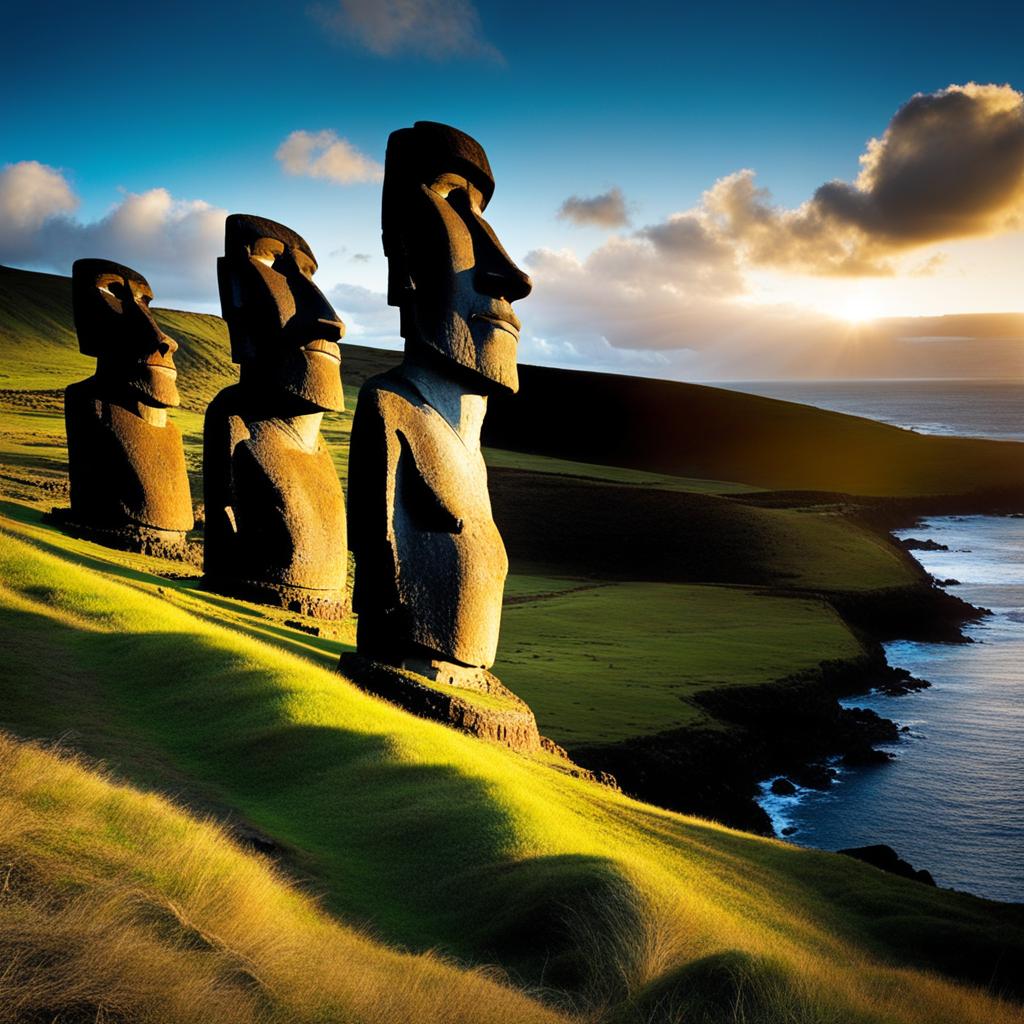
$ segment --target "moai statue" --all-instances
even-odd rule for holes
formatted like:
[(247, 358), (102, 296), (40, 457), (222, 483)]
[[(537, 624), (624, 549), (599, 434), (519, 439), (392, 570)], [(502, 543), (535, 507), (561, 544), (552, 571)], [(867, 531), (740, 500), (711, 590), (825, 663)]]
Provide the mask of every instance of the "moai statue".
[(96, 374), (65, 389), (65, 414), (68, 445), (71, 509), (61, 518), (69, 530), (114, 547), (173, 557), (186, 556), (185, 533), (193, 527), (193, 513), (181, 435), (167, 417), (167, 408), (180, 405), (173, 355), (179, 345), (158, 327), (149, 308), (154, 293), (143, 276), (128, 267), (103, 259), (78, 259), (72, 269), (73, 316), (81, 353), (97, 358)]
[[(394, 681), (414, 673), (432, 683), (502, 694), (520, 703), (487, 671), (496, 657), (507, 556), (492, 514), (479, 438), (490, 394), (518, 390), (517, 351), (520, 324), (510, 303), (529, 294), (532, 282), (509, 258), (483, 215), (495, 184), (482, 146), (462, 132), (443, 124), (421, 122), (391, 134), (386, 155), (382, 214), (384, 250), (389, 262), (388, 302), (398, 307), (405, 352), (401, 366), (367, 381), (361, 390), (352, 430), (349, 477), (350, 543), (356, 564), (354, 608), (358, 614), (358, 657), (345, 659), (341, 668), (359, 681), (361, 663), (371, 688), (413, 706), (387, 682), (387, 666), (404, 671), (390, 674)], [(441, 710), (445, 716), (466, 728), (465, 714)], [(503, 740), (500, 729), (482, 732)]]
[(218, 393), (207, 410), (204, 431), (204, 484), (206, 515), (204, 561), (206, 588), (329, 620), (344, 615), (347, 551), (344, 500), (340, 482), (320, 429), (324, 412), (344, 409), (339, 345), (345, 326), (311, 278), (318, 266), (308, 244), (292, 230), (275, 222), (246, 214), (227, 217), (225, 255), (217, 261), (221, 303), (230, 334), (232, 360), (240, 365), (240, 381)]

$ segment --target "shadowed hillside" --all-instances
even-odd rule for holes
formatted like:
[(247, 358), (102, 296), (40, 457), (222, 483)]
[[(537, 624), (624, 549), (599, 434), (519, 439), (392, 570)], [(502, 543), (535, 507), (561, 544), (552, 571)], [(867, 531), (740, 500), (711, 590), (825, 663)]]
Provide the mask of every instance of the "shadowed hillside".
[(712, 387), (609, 374), (526, 366), (520, 369), (521, 390), (516, 397), (495, 399), (485, 424), (484, 442), (492, 446), (687, 476), (732, 480), (779, 490), (833, 491), (869, 495), (950, 495), (1002, 490), (1020, 496), (1024, 479), (1024, 444), (923, 435), (856, 417)]
[[(491, 447), (592, 463), (783, 490), (833, 491), (870, 495), (952, 495), (994, 491), (1020, 496), (1024, 483), (1024, 444), (920, 435), (865, 419), (718, 388), (610, 374), (526, 366), (520, 367), (521, 391), (516, 397), (495, 399), (484, 426), (484, 443)], [(69, 278), (0, 267), (0, 389), (34, 391), (59, 389), (91, 372), (93, 361), (79, 355), (72, 327)], [(217, 391), (238, 378), (230, 359), (226, 328), (219, 316), (155, 309), (157, 322), (182, 344), (176, 360), (180, 367), (183, 410), (199, 413)], [(346, 397), (351, 407), (363, 380), (398, 363), (399, 353), (342, 343)]]

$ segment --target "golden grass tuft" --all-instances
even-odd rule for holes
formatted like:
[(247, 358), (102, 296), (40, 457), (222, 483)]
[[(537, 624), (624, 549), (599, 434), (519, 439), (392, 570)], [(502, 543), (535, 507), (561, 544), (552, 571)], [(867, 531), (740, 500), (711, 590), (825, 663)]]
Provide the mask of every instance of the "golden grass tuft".
[(242, 851), (217, 825), (193, 819), (161, 798), (116, 785), (80, 761), (0, 734), (0, 997), (0, 1021), (72, 1024), (128, 1022), (238, 1024), (275, 1021), (354, 1021), (382, 1024), (412, 1021), (555, 1021), (560, 1018), (524, 994), (499, 983), (493, 971), (460, 969), (431, 954), (413, 956), (396, 952), (330, 919), (262, 857)]

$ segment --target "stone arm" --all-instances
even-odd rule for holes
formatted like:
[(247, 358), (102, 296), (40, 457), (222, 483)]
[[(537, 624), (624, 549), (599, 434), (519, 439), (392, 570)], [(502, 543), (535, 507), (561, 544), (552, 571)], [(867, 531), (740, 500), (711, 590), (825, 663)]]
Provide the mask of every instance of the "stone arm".
[(64, 407), (67, 442), (71, 508), (84, 515), (88, 510), (90, 489), (87, 477), (88, 467), (89, 438), (82, 435), (92, 429), (91, 419), (98, 419), (95, 402), (91, 395), (90, 380), (70, 384), (64, 392)]
[(242, 418), (236, 410), (236, 386), (227, 388), (215, 397), (208, 407), (204, 421), (203, 478), (205, 514), (204, 541), (204, 571), (209, 577), (232, 576), (234, 572), (237, 529), (235, 518), (235, 485), (233, 469), (235, 447), (250, 436)]
[(398, 607), (397, 560), (394, 544), (394, 511), (400, 444), (393, 426), (388, 424), (382, 402), (387, 394), (369, 382), (362, 389), (354, 417), (351, 438), (348, 478), (348, 512), (349, 549), (354, 558), (356, 566), (352, 610), (371, 619)]

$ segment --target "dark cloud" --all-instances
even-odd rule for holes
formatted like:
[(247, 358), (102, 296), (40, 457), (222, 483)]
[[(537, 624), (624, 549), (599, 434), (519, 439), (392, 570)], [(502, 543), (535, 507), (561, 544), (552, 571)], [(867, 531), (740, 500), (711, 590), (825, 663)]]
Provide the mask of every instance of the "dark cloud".
[(892, 273), (892, 259), (915, 247), (1019, 228), (1024, 220), (1024, 95), (1009, 86), (969, 84), (914, 96), (900, 108), (881, 137), (870, 141), (860, 160), (862, 170), (854, 182), (832, 181), (820, 186), (809, 201), (792, 211), (774, 206), (766, 190), (755, 187), (753, 171), (745, 170), (722, 179), (704, 195), (698, 214), (720, 238), (733, 243), (747, 263), (825, 274), (866, 275)]
[(558, 211), (557, 217), (581, 226), (591, 225), (609, 228), (626, 227), (629, 223), (629, 218), (626, 201), (622, 192), (618, 187), (612, 187), (608, 192), (588, 198), (572, 196), (565, 200)]

